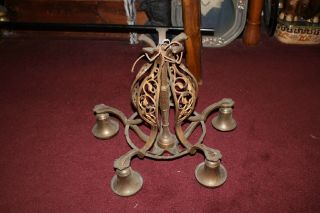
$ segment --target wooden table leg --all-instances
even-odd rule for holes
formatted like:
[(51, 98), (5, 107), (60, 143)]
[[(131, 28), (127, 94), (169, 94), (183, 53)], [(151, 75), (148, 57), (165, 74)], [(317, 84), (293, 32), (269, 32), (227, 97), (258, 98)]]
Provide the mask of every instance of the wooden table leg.
[(199, 83), (201, 83), (201, 51), (202, 43), (200, 29), (200, 0), (182, 0), (183, 16), (184, 30), (188, 37), (185, 44), (186, 48), (186, 64), (191, 73), (193, 74)]
[(243, 42), (247, 45), (255, 45), (259, 43), (261, 31), (260, 33), (260, 27), (261, 13), (263, 6), (263, 0), (249, 0), (249, 9), (247, 22), (246, 27), (243, 38)]

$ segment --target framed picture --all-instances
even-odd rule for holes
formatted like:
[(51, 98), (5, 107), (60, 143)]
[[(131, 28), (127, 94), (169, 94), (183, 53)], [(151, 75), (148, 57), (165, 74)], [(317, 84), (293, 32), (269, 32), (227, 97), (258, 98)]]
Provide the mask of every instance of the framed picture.
[[(221, 47), (227, 45), (239, 36), (242, 32), (246, 23), (246, 19), (248, 0), (201, 0), (201, 27), (214, 29), (214, 36), (202, 36), (202, 40), (203, 46), (208, 47)], [(171, 21), (173, 26), (183, 26), (181, 0), (172, 0), (171, 11)]]

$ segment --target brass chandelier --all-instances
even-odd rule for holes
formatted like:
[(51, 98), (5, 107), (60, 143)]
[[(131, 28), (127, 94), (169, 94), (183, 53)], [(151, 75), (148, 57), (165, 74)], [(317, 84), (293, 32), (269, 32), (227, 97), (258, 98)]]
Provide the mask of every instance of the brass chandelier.
[[(229, 131), (236, 128), (236, 123), (232, 116), (232, 109), (235, 103), (230, 99), (223, 99), (206, 107), (200, 114), (194, 110), (197, 99), (198, 87), (197, 81), (182, 62), (184, 48), (181, 42), (188, 38), (183, 32), (171, 40), (166, 39), (166, 33), (164, 29), (158, 29), (159, 35), (159, 44), (157, 45), (148, 37), (144, 35), (139, 36), (139, 40), (149, 45), (143, 49), (144, 53), (134, 64), (132, 69), (133, 71), (136, 64), (142, 57), (146, 57), (148, 61), (140, 69), (135, 78), (131, 87), (131, 99), (136, 111), (128, 118), (120, 111), (115, 108), (101, 104), (96, 105), (93, 110), (96, 119), (96, 123), (92, 130), (93, 135), (99, 139), (110, 139), (118, 133), (119, 129), (119, 124), (112, 116), (121, 121), (125, 127), (124, 133), (131, 150), (114, 161), (115, 174), (111, 181), (111, 187), (114, 192), (121, 196), (131, 196), (140, 190), (143, 184), (143, 180), (140, 174), (132, 169), (130, 165), (131, 159), (136, 156), (140, 158), (146, 157), (158, 160), (166, 160), (178, 158), (188, 154), (194, 155), (197, 151), (202, 151), (206, 159), (196, 167), (195, 172), (196, 178), (201, 185), (208, 187), (217, 187), (223, 184), (228, 176), (225, 168), (221, 163), (221, 155), (220, 151), (209, 147), (202, 143), (206, 132), (206, 127), (205, 123), (207, 119), (214, 111), (218, 111), (218, 115), (212, 120), (213, 127), (221, 131)], [(199, 125), (203, 131), (202, 132), (196, 143), (191, 143), (188, 139)], [(140, 148), (133, 142), (130, 136), (130, 129), (143, 141), (144, 145)], [(173, 112), (174, 119), (174, 134), (170, 128), (170, 115)], [(147, 125), (150, 130), (148, 135), (141, 128), (142, 124)], [(183, 124), (188, 126), (182, 129)]]

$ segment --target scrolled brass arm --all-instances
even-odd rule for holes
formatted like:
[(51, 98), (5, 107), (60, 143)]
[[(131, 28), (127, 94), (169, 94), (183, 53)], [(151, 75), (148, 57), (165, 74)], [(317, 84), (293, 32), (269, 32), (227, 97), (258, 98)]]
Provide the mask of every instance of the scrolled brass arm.
[(203, 113), (194, 116), (190, 116), (189, 119), (189, 121), (195, 122), (196, 121), (206, 121), (207, 119), (213, 111), (223, 106), (224, 107), (233, 107), (234, 105), (234, 101), (231, 99), (225, 98), (215, 103), (210, 105), (201, 112)]

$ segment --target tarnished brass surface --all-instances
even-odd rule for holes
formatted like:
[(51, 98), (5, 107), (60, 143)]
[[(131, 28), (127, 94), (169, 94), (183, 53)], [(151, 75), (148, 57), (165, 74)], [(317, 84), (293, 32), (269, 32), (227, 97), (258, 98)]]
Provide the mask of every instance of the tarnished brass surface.
[(134, 194), (139, 191), (142, 187), (143, 183), (143, 179), (139, 173), (131, 169), (131, 167), (129, 167), (123, 170), (116, 170), (116, 175), (112, 178), (111, 185), (112, 190), (117, 194), (121, 196), (130, 196)]
[[(219, 150), (214, 149), (202, 144), (206, 131), (206, 127), (205, 123), (210, 115), (215, 111), (220, 110), (217, 120), (217, 125), (222, 131), (231, 130), (235, 128), (235, 122), (232, 117), (232, 108), (234, 104), (233, 100), (229, 99), (223, 99), (209, 106), (199, 113), (194, 110), (197, 99), (198, 87), (197, 81), (185, 66), (181, 63), (183, 55), (184, 48), (181, 42), (187, 38), (184, 33), (177, 36), (171, 41), (164, 39), (164, 34), (163, 30), (159, 32), (160, 41), (157, 46), (151, 39), (144, 35), (140, 36), (139, 40), (150, 46), (143, 48), (144, 55), (138, 58), (133, 65), (132, 71), (138, 61), (144, 57), (149, 61), (142, 65), (135, 78), (131, 87), (131, 97), (133, 105), (137, 111), (128, 118), (120, 111), (112, 107), (101, 104), (95, 106), (93, 110), (97, 118), (97, 122), (93, 130), (93, 134), (98, 138), (108, 138), (114, 136), (118, 131), (118, 126), (108, 116), (115, 117), (121, 121), (125, 127), (125, 135), (127, 142), (132, 149), (114, 161), (114, 166), (116, 173), (112, 180), (111, 185), (112, 190), (117, 194), (121, 196), (130, 196), (140, 190), (143, 182), (141, 176), (136, 172), (131, 169), (130, 164), (132, 158), (136, 156), (140, 158), (146, 157), (161, 160), (166, 160), (178, 158), (188, 154), (194, 154), (198, 151), (203, 152), (205, 159), (205, 163), (200, 164), (196, 170), (196, 178), (202, 185), (210, 187), (216, 187), (222, 184), (226, 179), (226, 170), (220, 163), (222, 156)], [(196, 142), (191, 143), (188, 139), (199, 125), (202, 133)], [(137, 146), (129, 135), (135, 133), (145, 143), (140, 147)], [(139, 126), (144, 123), (151, 129), (147, 135)], [(170, 123), (170, 113), (173, 113), (174, 119), (173, 124)], [(182, 128), (183, 123), (187, 128)], [(170, 129), (171, 124), (174, 130)], [(99, 137), (101, 133), (104, 137)]]
[(218, 115), (212, 121), (212, 123), (213, 127), (221, 131), (230, 131), (236, 128), (236, 121), (233, 119), (232, 114), (232, 108), (230, 107), (226, 107), (222, 106), (224, 107), (220, 107)]
[(201, 163), (197, 166), (195, 170), (195, 174), (196, 178), (201, 185), (208, 187), (213, 187), (211, 188), (217, 187), (223, 184), (226, 180), (227, 176), (227, 172), (223, 165), (221, 164), (219, 160), (217, 161), (211, 161), (205, 160), (205, 161)]
[(119, 123), (110, 118), (108, 113), (99, 113), (97, 114), (96, 115), (96, 123), (93, 128), (92, 131), (93, 135), (96, 137), (100, 139), (109, 139), (116, 135), (117, 134), (119, 130)]

